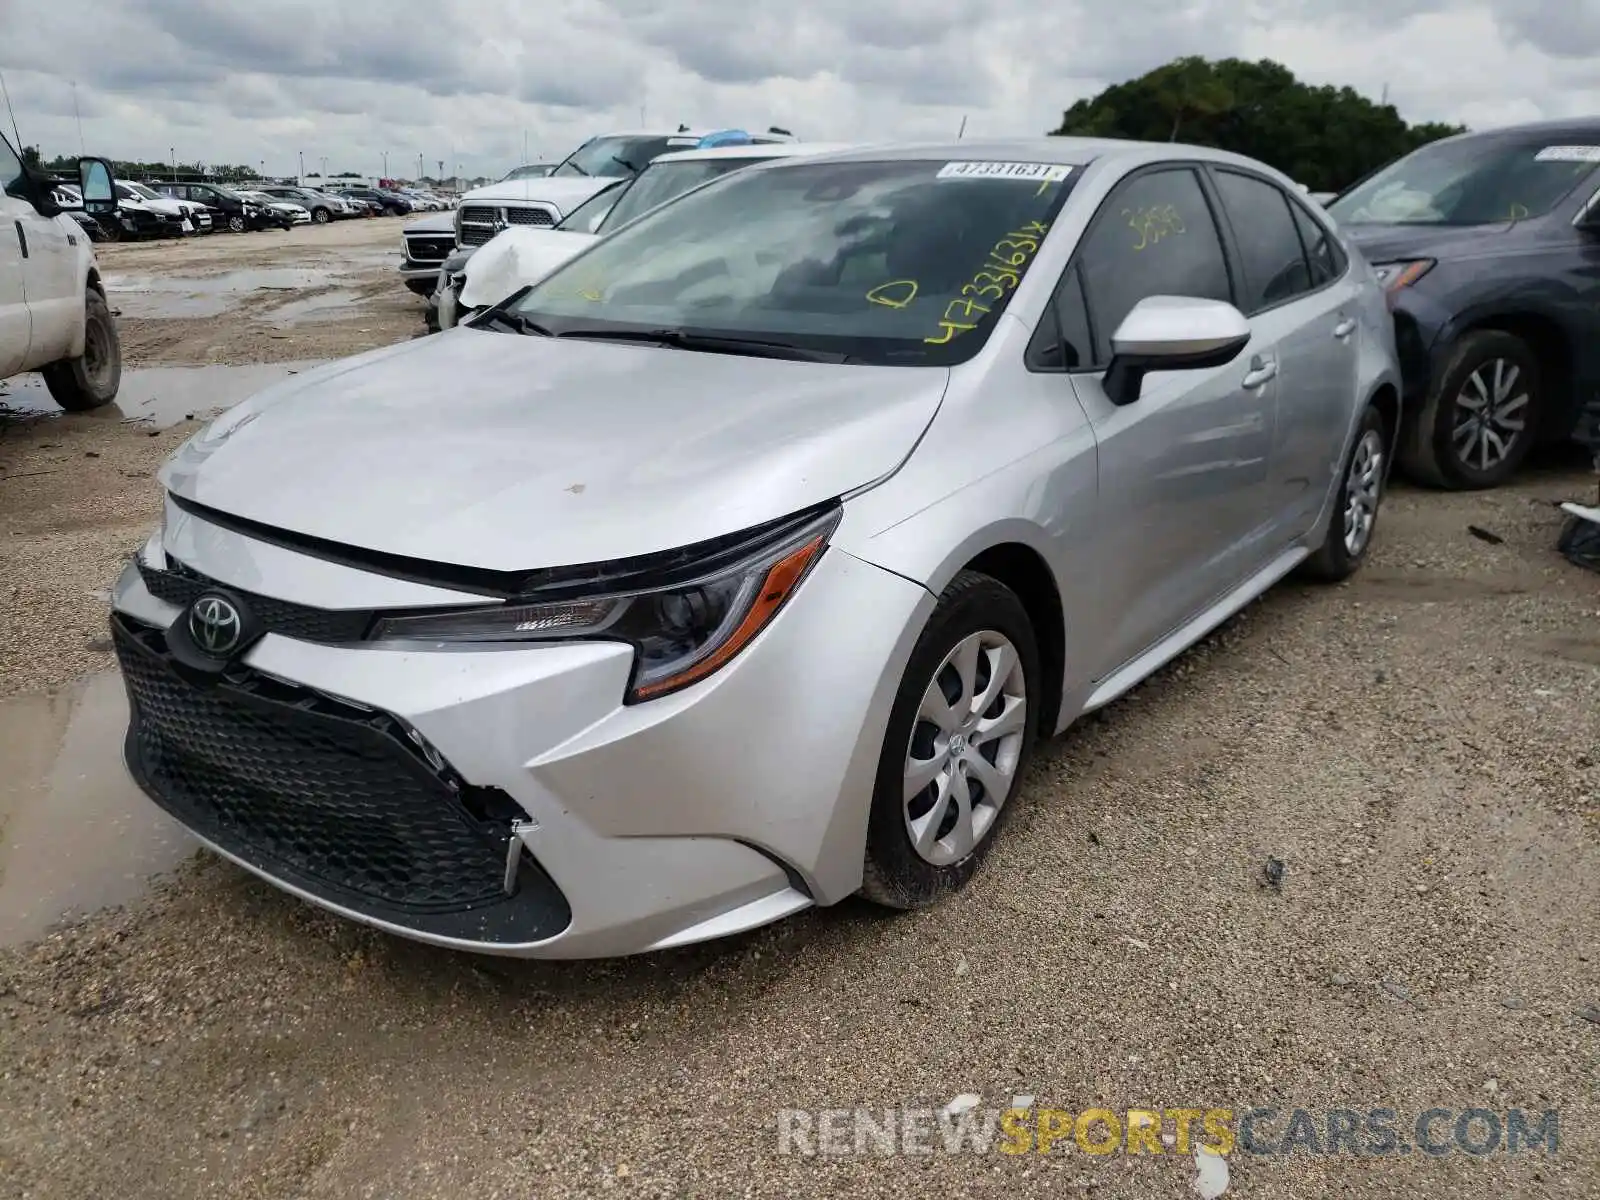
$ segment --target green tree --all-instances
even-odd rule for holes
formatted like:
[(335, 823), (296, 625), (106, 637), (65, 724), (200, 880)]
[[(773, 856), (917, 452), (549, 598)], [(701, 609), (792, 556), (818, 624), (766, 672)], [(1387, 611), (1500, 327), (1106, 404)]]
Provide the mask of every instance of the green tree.
[(1267, 59), (1255, 63), (1233, 58), (1214, 62), (1198, 57), (1179, 58), (1138, 78), (1112, 86), (1066, 110), (1054, 135), (1126, 138), (1151, 141), (1180, 141), (1230, 150), (1268, 163), (1315, 191), (1338, 191), (1388, 162), (1428, 142), (1463, 131), (1463, 127), (1436, 123), (1409, 126), (1392, 105), (1376, 104), (1348, 87), (1314, 87), (1298, 80), (1285, 66)]
[(36, 145), (22, 147), (20, 155), (23, 166), (30, 171), (40, 171), (43, 167), (40, 152)]

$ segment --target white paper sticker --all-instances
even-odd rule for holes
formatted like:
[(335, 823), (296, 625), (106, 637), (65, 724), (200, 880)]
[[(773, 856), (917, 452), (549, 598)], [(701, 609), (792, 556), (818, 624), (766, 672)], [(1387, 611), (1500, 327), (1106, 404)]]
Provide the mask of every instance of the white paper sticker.
[(1059, 182), (1067, 179), (1073, 169), (1071, 165), (1046, 163), (958, 161), (945, 163), (936, 174), (937, 179), (1013, 179), (1026, 182)]
[(1584, 162), (1595, 163), (1600, 162), (1600, 146), (1584, 145), (1569, 145), (1567, 146), (1549, 146), (1542, 149), (1535, 155), (1535, 160), (1542, 162)]

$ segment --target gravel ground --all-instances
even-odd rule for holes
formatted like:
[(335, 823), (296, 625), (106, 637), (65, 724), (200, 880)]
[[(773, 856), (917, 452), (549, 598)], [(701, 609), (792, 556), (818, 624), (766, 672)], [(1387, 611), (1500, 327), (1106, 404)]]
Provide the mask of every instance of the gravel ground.
[[(138, 900), (0, 956), (0, 1197), (544, 1197), (596, 1194), (1193, 1197), (1192, 1156), (780, 1155), (778, 1109), (937, 1107), (966, 1092), (1000, 1108), (1021, 1093), (1048, 1107), (1396, 1108), (1402, 1135), (1426, 1108), (1560, 1109), (1557, 1154), (1230, 1157), (1232, 1197), (1600, 1196), (1600, 944), (1600, 581), (1556, 556), (1554, 499), (1593, 494), (1590, 478), (1569, 461), (1541, 466), (1494, 495), (1443, 496), (1398, 488), (1385, 506), (1373, 562), (1344, 587), (1283, 586), (1132, 695), (1043, 749), (1004, 839), (973, 886), (934, 911), (890, 918), (853, 902), (719, 944), (611, 963), (527, 964), (440, 953), (341, 923), (203, 856)], [(0, 570), (9, 585), (0, 648), (3, 687), (30, 691), (108, 664), (74, 644), (99, 632), (103, 605), (94, 599), (155, 508), (150, 470), (183, 434), (71, 417), (0, 427)], [(1269, 855), (1285, 864), (1280, 887), (1262, 881)]]

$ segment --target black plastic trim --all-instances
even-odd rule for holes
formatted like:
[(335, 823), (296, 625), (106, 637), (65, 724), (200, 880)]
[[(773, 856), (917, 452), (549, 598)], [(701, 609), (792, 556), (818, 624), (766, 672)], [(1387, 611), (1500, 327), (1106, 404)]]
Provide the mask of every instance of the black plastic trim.
[[(396, 579), (502, 600), (547, 602), (605, 591), (641, 591), (690, 583), (746, 557), (762, 545), (785, 536), (841, 506), (837, 498), (754, 527), (676, 549), (614, 560), (515, 572), (447, 564), (345, 545), (315, 536), (291, 532), (232, 515), (170, 493), (174, 505), (208, 523), (251, 538), (323, 560)], [(384, 615), (399, 615), (432, 611), (421, 607), (386, 611)]]

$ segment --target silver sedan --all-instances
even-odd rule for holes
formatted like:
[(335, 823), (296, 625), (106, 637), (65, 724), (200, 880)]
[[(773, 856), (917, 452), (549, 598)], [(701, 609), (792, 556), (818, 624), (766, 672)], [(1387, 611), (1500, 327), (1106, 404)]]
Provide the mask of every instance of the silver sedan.
[(717, 937), (858, 894), (899, 909), (934, 903), (969, 881), (1019, 803), (1032, 747), (1122, 694), (1292, 571), (1338, 581), (1369, 554), (1400, 412), (1393, 325), (1371, 268), (1290, 180), (1250, 159), (1182, 146), (1059, 139), (848, 152), (749, 167), (656, 209), (462, 327), (303, 373), (234, 408), (188, 442), (163, 469), (167, 515), (116, 587), (112, 628), (132, 706), (126, 761), (146, 793), (222, 854), (292, 892), (355, 919), (429, 942), (500, 954), (569, 957), (639, 952)]

